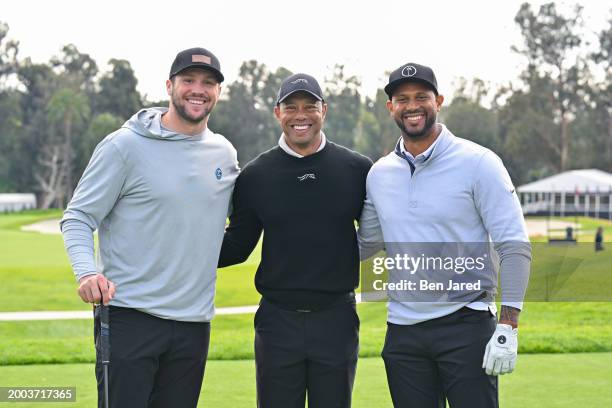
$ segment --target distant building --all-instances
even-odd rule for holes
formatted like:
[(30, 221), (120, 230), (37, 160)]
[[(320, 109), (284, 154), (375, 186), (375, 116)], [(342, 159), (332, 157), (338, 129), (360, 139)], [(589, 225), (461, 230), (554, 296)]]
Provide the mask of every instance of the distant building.
[(553, 216), (582, 215), (600, 218), (612, 219), (612, 174), (596, 169), (585, 169), (568, 171), (520, 186), (517, 190), (522, 206), (524, 215), (549, 215)]
[(34, 209), (37, 207), (36, 196), (33, 194), (0, 194), (0, 213), (16, 212), (25, 210)]

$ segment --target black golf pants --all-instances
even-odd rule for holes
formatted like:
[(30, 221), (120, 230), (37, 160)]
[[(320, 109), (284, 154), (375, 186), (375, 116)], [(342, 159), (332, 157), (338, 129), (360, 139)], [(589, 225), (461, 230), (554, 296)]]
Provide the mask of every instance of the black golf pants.
[[(196, 408), (199, 397), (208, 350), (210, 334), (210, 322), (184, 322), (162, 319), (133, 309), (110, 306), (109, 312), (110, 342), (109, 386), (110, 408), (159, 408), (163, 407), (182, 408)], [(95, 368), (98, 387), (98, 407), (104, 407), (104, 397), (103, 368), (99, 357), (100, 343), (99, 317), (95, 314), (94, 333), (97, 355)]]
[(486, 345), (495, 330), (497, 320), (490, 312), (473, 310), (465, 307), (447, 316), (412, 325), (398, 325), (389, 323), (382, 355), (385, 365), (390, 392), (395, 408), (445, 408), (445, 397), (451, 408), (498, 408), (498, 400), (497, 377), (487, 375), (482, 367), (482, 363)]
[(284, 309), (263, 299), (255, 316), (255, 350), (258, 408), (304, 408), (307, 395), (309, 408), (350, 408), (358, 354), (359, 319), (356, 313), (354, 300), (341, 302), (322, 310), (308, 312)]

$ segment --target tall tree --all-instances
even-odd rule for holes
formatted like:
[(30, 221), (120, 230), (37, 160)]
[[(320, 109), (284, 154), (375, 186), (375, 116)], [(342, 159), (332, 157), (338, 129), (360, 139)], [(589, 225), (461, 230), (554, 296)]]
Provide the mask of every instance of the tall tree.
[(8, 24), (0, 21), (0, 84), (2, 84), (3, 79), (7, 76), (15, 72), (17, 65), (17, 56), (19, 48), (19, 43), (16, 41), (7, 39), (9, 28)]
[(475, 142), (496, 151), (499, 149), (499, 139), (496, 113), (492, 109), (488, 109), (482, 106), (483, 99), (487, 96), (488, 88), (482, 79), (475, 78), (470, 82), (462, 78), (450, 104), (442, 108), (440, 118), (455, 135)]
[(364, 111), (360, 118), (360, 122), (355, 145), (355, 149), (375, 160), (387, 154), (393, 150), (396, 143), (401, 134), (399, 129), (392, 118), (386, 106), (388, 97), (382, 89), (378, 89), (374, 99), (367, 97), (363, 107)]
[(599, 46), (597, 50), (590, 55), (593, 61), (599, 65), (604, 73), (604, 77), (602, 81), (594, 84), (591, 88), (590, 97), (593, 102), (592, 111), (592, 126), (596, 127), (595, 138), (597, 145), (603, 147), (600, 149), (595, 149), (598, 153), (596, 161), (599, 168), (612, 172), (612, 102), (611, 98), (612, 92), (612, 16), (608, 21), (608, 26), (601, 30), (598, 36)]
[(75, 180), (80, 178), (97, 144), (106, 136), (119, 129), (124, 122), (124, 119), (107, 112), (94, 116), (89, 122), (88, 129), (84, 132), (80, 133), (78, 138), (74, 141), (75, 153), (76, 154), (74, 166), (74, 170)]
[(66, 83), (64, 85), (80, 89), (91, 95), (95, 92), (95, 79), (98, 72), (98, 67), (96, 62), (89, 54), (80, 52), (74, 44), (68, 44), (63, 47), (60, 55), (52, 58), (50, 62), (51, 65)]
[(582, 6), (575, 6), (570, 16), (563, 15), (557, 9), (555, 3), (542, 4), (536, 14), (529, 3), (523, 3), (515, 17), (515, 21), (520, 28), (525, 46), (521, 49), (513, 48), (528, 59), (528, 66), (523, 76), (524, 81), (530, 86), (542, 75), (548, 77), (553, 85), (550, 96), (553, 103), (553, 120), (560, 125), (558, 134), (550, 137), (546, 133), (541, 135), (558, 157), (557, 171), (568, 169), (571, 136), (570, 127), (572, 116), (576, 111), (578, 106), (584, 98), (585, 80), (588, 76), (586, 63), (579, 53), (583, 41), (579, 31), (582, 26)]
[[(32, 115), (27, 117), (28, 124), (27, 137), (30, 143), (35, 142), (35, 161), (31, 172), (35, 180), (31, 184), (40, 194), (40, 206), (44, 208), (55, 205), (62, 207), (70, 198), (77, 181), (74, 171), (76, 157), (75, 150), (74, 135), (83, 133), (87, 127), (91, 110), (90, 101), (95, 94), (96, 86), (95, 80), (98, 70), (95, 60), (88, 54), (80, 52), (75, 45), (70, 44), (63, 47), (60, 55), (52, 58), (49, 65), (37, 66), (27, 61), (22, 71), (23, 83), (28, 87), (28, 81), (32, 81), (30, 88), (42, 94), (33, 96), (32, 101), (35, 105)], [(40, 83), (43, 78), (47, 79), (46, 83)]]
[(326, 87), (324, 94), (328, 107), (324, 130), (327, 136), (333, 141), (349, 148), (354, 148), (359, 123), (360, 115), (362, 111), (362, 102), (359, 90), (361, 84), (359, 79), (355, 76), (347, 76), (344, 70), (344, 66), (338, 64), (334, 66), (331, 77), (326, 79)]
[(73, 138), (75, 126), (83, 126), (90, 114), (87, 96), (82, 92), (66, 88), (61, 88), (54, 93), (47, 106), (47, 111), (49, 123), (59, 128), (59, 138), (49, 138), (48, 143), (43, 147), (39, 161), (42, 171), (36, 175), (43, 196), (41, 207), (46, 208), (54, 204), (63, 207), (71, 197), (75, 178), (73, 173), (75, 156), (75, 144)]
[(500, 90), (497, 99), (506, 100), (504, 104), (498, 102), (494, 104), (497, 110), (500, 147), (499, 152), (515, 183), (522, 183), (553, 174), (558, 171), (559, 159), (558, 150), (554, 149), (555, 145), (550, 142), (559, 132), (559, 126), (554, 119), (554, 100), (550, 97), (554, 85), (548, 77), (544, 76), (533, 77), (530, 88), (524, 89), (516, 89), (508, 88)]
[(277, 92), (281, 82), (290, 72), (282, 67), (271, 73), (265, 65), (254, 60), (243, 62), (240, 68), (238, 78), (235, 82), (229, 84), (223, 92), (223, 96), (211, 117), (210, 125), (212, 129), (225, 135), (237, 148), (239, 160), (242, 166), (255, 157), (260, 153), (274, 146), (281, 132), (274, 117), (273, 109)]
[(20, 105), (20, 92), (5, 85), (5, 79), (16, 71), (17, 67), (18, 42), (7, 39), (9, 27), (6, 23), (0, 22), (0, 191), (14, 191), (16, 188), (15, 180), (10, 176), (11, 164), (17, 152), (20, 135), (22, 128), (22, 111)]
[(362, 108), (354, 142), (354, 149), (362, 154), (374, 159), (381, 157), (380, 129), (381, 127), (373, 113), (367, 106), (373, 102), (367, 97), (366, 101)]
[(20, 62), (17, 72), (18, 79), (24, 91), (20, 93), (21, 126), (22, 128), (15, 152), (10, 165), (12, 181), (18, 190), (28, 192), (37, 191), (37, 182), (34, 175), (38, 171), (40, 150), (47, 142), (50, 127), (46, 111), (46, 107), (57, 83), (57, 76), (48, 64), (36, 64), (27, 58)]
[(0, 192), (13, 191), (17, 191), (19, 188), (14, 177), (12, 177), (12, 163), (18, 157), (19, 151), (19, 144), (23, 130), (22, 115), (22, 111), (20, 107), (20, 99), (21, 95), (18, 91), (12, 90), (1, 90), (0, 95)]
[(100, 113), (107, 112), (119, 118), (127, 119), (142, 107), (142, 99), (137, 89), (137, 80), (134, 72), (128, 60), (112, 59), (108, 62), (111, 67), (111, 71), (103, 75), (99, 82), (99, 91), (94, 99), (94, 108), (95, 112)]

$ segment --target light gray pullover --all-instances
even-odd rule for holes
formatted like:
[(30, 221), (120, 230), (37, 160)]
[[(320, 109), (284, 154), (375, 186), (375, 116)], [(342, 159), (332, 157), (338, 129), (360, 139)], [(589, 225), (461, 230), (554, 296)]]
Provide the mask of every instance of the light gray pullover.
[[(359, 235), (362, 253), (373, 253), (372, 247), (401, 243), (414, 249), (421, 243), (453, 243), (464, 249), (479, 243), (491, 243), (499, 256), (500, 276), (502, 295), (502, 304), (521, 309), (530, 273), (531, 249), (520, 203), (509, 175), (498, 156), (488, 149), (467, 140), (456, 137), (442, 124), (442, 131), (431, 150), (414, 158), (414, 173), (407, 160), (392, 152), (375, 163), (368, 174), (366, 186), (367, 196), (361, 216)], [(388, 306), (388, 321), (395, 324), (410, 325), (448, 315), (465, 306), (475, 309), (495, 311), (495, 302), (425, 302), (389, 301)]]
[[(118, 130), (105, 138), (96, 148), (61, 221), (65, 244), (77, 279), (92, 273), (101, 273), (116, 284), (116, 294), (110, 305), (136, 309), (161, 318), (183, 321), (210, 321), (214, 314), (214, 300), (217, 264), (229, 204), (235, 180), (239, 171), (236, 152), (229, 141), (207, 129), (200, 135), (188, 136), (164, 129), (161, 124), (162, 107), (140, 110)], [(99, 237), (99, 252), (95, 263), (93, 233), (97, 228)]]

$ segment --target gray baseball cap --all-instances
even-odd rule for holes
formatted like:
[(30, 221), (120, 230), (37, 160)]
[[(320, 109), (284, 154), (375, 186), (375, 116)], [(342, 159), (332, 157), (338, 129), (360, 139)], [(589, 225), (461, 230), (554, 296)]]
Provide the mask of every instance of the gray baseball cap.
[(320, 101), (324, 100), (320, 86), (316, 79), (308, 74), (299, 73), (290, 76), (283, 81), (280, 88), (277, 98), (277, 105), (281, 103), (292, 94), (299, 91), (307, 92)]

